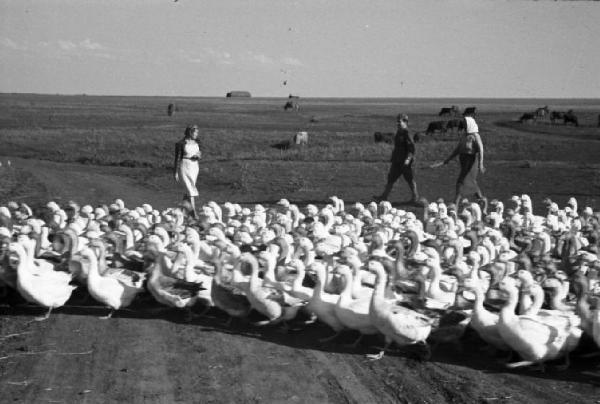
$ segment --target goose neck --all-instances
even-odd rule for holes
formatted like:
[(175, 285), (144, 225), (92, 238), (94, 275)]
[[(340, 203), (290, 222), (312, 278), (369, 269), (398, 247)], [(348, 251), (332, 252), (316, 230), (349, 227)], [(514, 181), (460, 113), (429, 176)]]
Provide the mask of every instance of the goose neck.
[(515, 287), (511, 287), (506, 290), (508, 297), (505, 304), (500, 311), (500, 317), (505, 321), (509, 321), (515, 317), (515, 311), (518, 301), (518, 292)]

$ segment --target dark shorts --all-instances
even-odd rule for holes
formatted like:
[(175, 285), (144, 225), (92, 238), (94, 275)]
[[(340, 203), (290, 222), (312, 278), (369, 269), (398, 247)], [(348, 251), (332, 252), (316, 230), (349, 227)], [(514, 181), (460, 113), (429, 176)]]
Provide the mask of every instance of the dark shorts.
[(388, 183), (393, 183), (397, 181), (401, 176), (409, 183), (414, 180), (414, 173), (413, 164), (412, 161), (409, 165), (405, 165), (402, 163), (392, 163), (389, 170), (387, 179)]

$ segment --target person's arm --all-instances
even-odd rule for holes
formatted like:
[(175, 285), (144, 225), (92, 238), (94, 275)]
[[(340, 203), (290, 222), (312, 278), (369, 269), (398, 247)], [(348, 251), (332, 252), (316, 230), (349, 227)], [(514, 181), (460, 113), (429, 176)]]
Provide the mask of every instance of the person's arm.
[(479, 161), (479, 169), (481, 173), (485, 173), (485, 168), (483, 163), (484, 161), (484, 150), (482, 141), (480, 136), (477, 132), (475, 135), (475, 139), (477, 143), (479, 151), (478, 155)]
[(460, 146), (460, 142), (455, 148), (453, 152), (451, 153), (449, 157), (446, 158), (443, 162), (444, 165), (447, 164), (459, 154)]
[(407, 133), (407, 155), (404, 162), (404, 165), (408, 165), (414, 160), (414, 156), (416, 151), (415, 144), (413, 136), (409, 133)]

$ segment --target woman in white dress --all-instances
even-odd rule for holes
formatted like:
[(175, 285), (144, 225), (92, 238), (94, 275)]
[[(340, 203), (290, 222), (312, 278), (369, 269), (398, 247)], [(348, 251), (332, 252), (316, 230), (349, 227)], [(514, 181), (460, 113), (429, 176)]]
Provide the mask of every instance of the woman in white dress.
[(195, 199), (198, 195), (198, 191), (196, 187), (196, 182), (199, 171), (199, 166), (198, 162), (201, 157), (201, 152), (197, 138), (199, 131), (197, 126), (193, 125), (186, 128), (183, 139), (176, 143), (175, 152), (174, 175), (177, 182), (182, 183), (185, 189), (184, 200), (190, 203), (192, 210), (192, 215), (196, 217)]

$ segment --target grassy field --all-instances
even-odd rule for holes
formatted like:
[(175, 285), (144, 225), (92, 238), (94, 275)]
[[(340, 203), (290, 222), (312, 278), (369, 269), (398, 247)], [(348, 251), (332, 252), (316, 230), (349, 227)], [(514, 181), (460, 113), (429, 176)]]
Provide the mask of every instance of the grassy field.
[[(203, 201), (236, 199), (242, 202), (272, 202), (284, 197), (300, 202), (322, 201), (335, 194), (349, 201), (365, 201), (381, 190), (387, 171), (391, 145), (373, 143), (373, 131), (395, 131), (395, 115), (400, 111), (409, 114), (410, 131), (423, 132), (430, 121), (445, 119), (437, 116), (440, 107), (455, 104), (462, 107), (473, 105), (478, 107), (477, 119), (485, 146), (488, 172), (480, 181), (489, 197), (507, 198), (514, 193), (530, 192), (539, 200), (548, 195), (562, 201), (573, 195), (582, 198), (584, 203), (595, 204), (600, 191), (597, 156), (600, 151), (600, 128), (596, 127), (600, 100), (476, 100), (390, 99), (302, 99), (300, 112), (285, 112), (282, 107), (284, 99), (249, 99), (14, 95), (0, 95), (0, 156), (71, 164), (64, 174), (76, 174), (79, 166), (134, 179), (140, 186), (173, 195), (167, 201), (178, 202), (181, 193), (171, 176), (174, 144), (181, 136), (186, 125), (194, 123), (200, 126), (204, 158), (198, 183)], [(429, 198), (452, 197), (457, 164), (438, 170), (427, 169), (428, 164), (445, 157), (454, 147), (457, 135), (449, 132), (423, 137), (417, 148), (418, 180), (422, 193)], [(581, 127), (552, 125), (547, 121), (521, 125), (516, 121), (522, 113), (543, 105), (549, 105), (552, 110), (574, 109), (580, 121)], [(3, 201), (12, 196), (31, 195), (31, 170), (4, 175), (2, 181)], [(281, 149), (299, 129), (309, 131), (310, 142), (306, 148)], [(408, 198), (406, 186), (400, 182), (391, 200), (398, 202)], [(167, 116), (166, 109), (169, 102), (175, 102), (179, 110), (171, 117)], [(62, 197), (59, 193), (49, 192), (38, 197)], [(87, 198), (84, 189), (80, 198)], [(115, 171), (110, 168), (130, 168)]]

